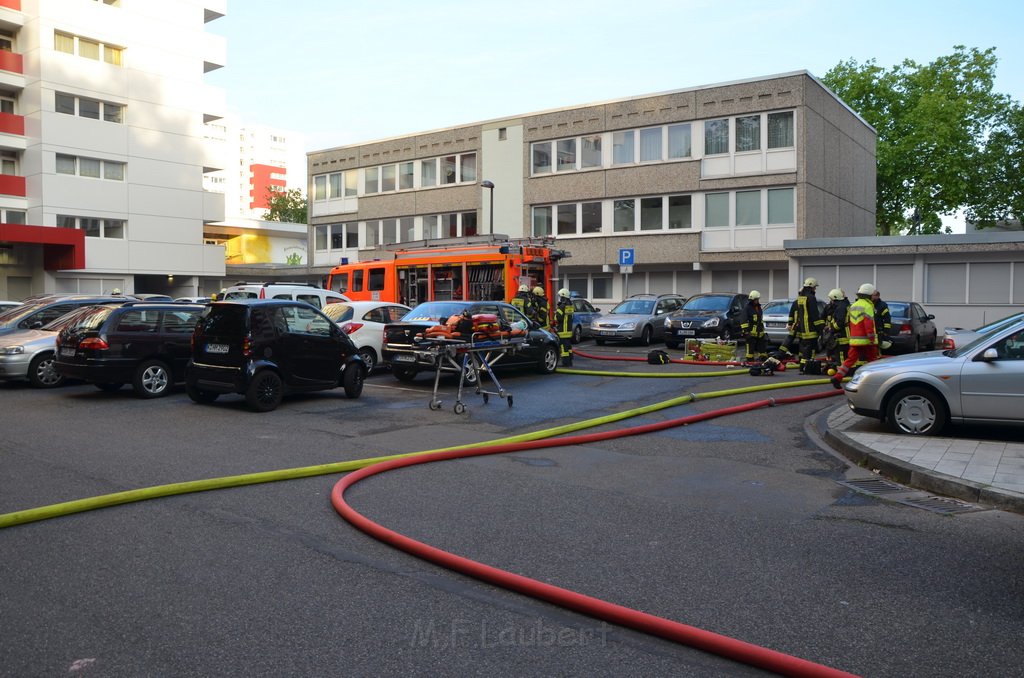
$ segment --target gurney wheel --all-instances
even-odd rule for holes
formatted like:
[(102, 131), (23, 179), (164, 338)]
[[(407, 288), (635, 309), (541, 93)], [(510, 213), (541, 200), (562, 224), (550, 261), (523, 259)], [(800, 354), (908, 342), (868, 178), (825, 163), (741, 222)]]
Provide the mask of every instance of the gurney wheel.
[(464, 413), (466, 408), (464, 404), (460, 402), (457, 402), (454, 407), (454, 412), (457, 414), (462, 414)]
[(486, 404), (487, 404), (489, 400), (489, 396), (487, 393), (483, 393), (482, 395), (483, 403)]
[(436, 400), (432, 400), (429, 404), (429, 408), (432, 410), (439, 410), (441, 407), (441, 401)]
[(513, 405), (513, 398), (511, 395), (507, 396), (507, 404), (510, 409)]

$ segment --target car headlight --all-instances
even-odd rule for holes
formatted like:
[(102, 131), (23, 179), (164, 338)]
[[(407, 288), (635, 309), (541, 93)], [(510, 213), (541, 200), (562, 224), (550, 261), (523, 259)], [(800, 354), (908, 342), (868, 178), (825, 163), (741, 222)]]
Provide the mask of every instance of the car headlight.
[(24, 353), (24, 347), (19, 345), (12, 346), (4, 347), (0, 348), (0, 355), (15, 355)]
[(855, 371), (853, 375), (847, 385), (853, 387), (859, 386), (866, 377), (868, 373), (861, 371)]
[(706, 328), (710, 328), (717, 327), (721, 320), (717, 317), (708, 320), (703, 323), (702, 327)]
[(671, 318), (665, 318), (664, 323), (665, 327), (668, 328), (672, 326), (672, 322), (673, 322)]
[(630, 330), (635, 328), (636, 324), (636, 322), (630, 321), (631, 322), (626, 322), (620, 325), (620, 329), (625, 330), (629, 329)]

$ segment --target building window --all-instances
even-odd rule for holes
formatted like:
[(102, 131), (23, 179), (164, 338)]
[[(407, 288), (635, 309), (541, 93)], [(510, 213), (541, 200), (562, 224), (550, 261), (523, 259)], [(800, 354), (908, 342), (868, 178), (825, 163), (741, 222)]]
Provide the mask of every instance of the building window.
[(93, 178), (101, 178), (102, 167), (102, 163), (99, 159), (89, 158), (78, 158), (78, 175)]
[(384, 219), (382, 222), (382, 244), (386, 245), (398, 243), (397, 233), (398, 234), (396, 219)]
[(375, 220), (365, 222), (365, 232), (366, 236), (365, 241), (365, 246), (368, 248), (376, 247), (380, 241), (380, 220)]
[(477, 177), (476, 170), (476, 153), (470, 153), (459, 155), (460, 163), (460, 182), (475, 182)]
[(56, 154), (55, 170), (59, 174), (65, 174), (96, 178), (102, 178), (110, 180), (124, 181), (126, 163), (91, 158), (79, 157), (62, 154)]
[(399, 190), (408, 190), (414, 188), (415, 168), (415, 162), (407, 162), (399, 164)]
[(357, 195), (358, 191), (358, 171), (346, 171), (344, 174), (344, 197), (352, 197)]
[(669, 209), (668, 223), (669, 229), (688, 229), (692, 228), (692, 199), (690, 195), (674, 195), (668, 197), (668, 211)]
[(736, 117), (736, 152), (756, 151), (760, 150), (760, 115)]
[(640, 199), (640, 230), (662, 230), (663, 226), (663, 222), (662, 207), (663, 201), (661, 197), (648, 197)]
[(103, 118), (105, 121), (119, 124), (123, 124), (124, 120), (123, 112), (125, 108), (121, 105), (107, 102), (103, 102)]
[(341, 189), (343, 178), (343, 173), (333, 173), (328, 176), (329, 197), (334, 198), (341, 197), (342, 193), (342, 189)]
[(378, 180), (379, 174), (379, 167), (370, 167), (365, 169), (364, 192), (366, 194), (375, 194), (379, 192), (379, 184)]
[(106, 122), (123, 123), (123, 105), (115, 104), (59, 92), (55, 92), (54, 108), (57, 113), (72, 115), (77, 115), (81, 117), (98, 120), (102, 117)]
[(83, 230), (87, 237), (111, 239), (124, 239), (127, 221), (120, 219), (110, 219), (90, 217), (81, 217), (69, 215), (57, 215), (57, 227), (62, 228)]
[(770, 189), (767, 191), (768, 195), (768, 224), (794, 224), (795, 220), (794, 215), (795, 211), (794, 202), (794, 189), (790, 188), (783, 189)]
[(415, 234), (415, 219), (412, 217), (404, 217), (399, 220), (399, 237), (401, 242), (410, 242), (416, 239)]
[(499, 128), (498, 131), (498, 139), (499, 141), (503, 141), (507, 140), (507, 128)]
[(56, 172), (60, 174), (68, 174), (72, 175), (76, 174), (76, 165), (75, 158), (76, 157), (62, 154), (56, 154)]
[(0, 151), (0, 174), (8, 176), (18, 176), (18, 157), (16, 153), (12, 151)]
[(314, 201), (322, 201), (327, 199), (327, 175), (319, 175), (314, 177)]
[(736, 211), (736, 226), (761, 226), (761, 215), (760, 211), (761, 201), (761, 190), (753, 191), (739, 191), (735, 193)]
[(568, 204), (557, 206), (557, 235), (573, 235), (577, 234), (576, 213), (576, 204)]
[(442, 172), (441, 177), (444, 185), (449, 185), (457, 183), (457, 157), (453, 155), (441, 158), (441, 162)]
[(445, 235), (445, 237), (458, 237), (459, 233), (458, 228), (458, 219), (459, 215), (455, 213), (441, 215), (442, 225), (442, 231)]
[(477, 212), (466, 212), (461, 214), (461, 235), (468, 236), (477, 235), (478, 229)]
[(551, 142), (533, 143), (531, 147), (532, 167), (532, 174), (543, 174), (550, 173), (552, 169)]
[(690, 124), (668, 125), (668, 155), (669, 159), (687, 158), (691, 156), (692, 152), (691, 145), (691, 128)]
[(533, 211), (532, 230), (533, 237), (549, 237), (552, 233), (552, 208), (547, 206), (542, 207), (535, 207)]
[(3, 212), (3, 223), (10, 224), (20, 224), (24, 225), (26, 222), (26, 212), (19, 210), (4, 209)]
[(705, 227), (712, 228), (729, 226), (729, 193), (710, 193), (705, 196)]
[(117, 162), (105, 161), (103, 163), (103, 178), (109, 180), (123, 181), (125, 164)]
[(54, 36), (54, 50), (70, 54), (75, 54), (75, 43), (74, 36), (68, 34), (55, 31)]
[(557, 150), (557, 171), (576, 170), (576, 138), (560, 140), (556, 142)]
[(617, 165), (633, 163), (635, 158), (634, 147), (634, 132), (631, 130), (627, 131), (613, 132), (613, 164)]
[(778, 113), (768, 113), (768, 149), (785, 148), (793, 147), (795, 145), (794, 138), (794, 115), (792, 111)]
[(360, 247), (359, 234), (359, 227), (357, 222), (350, 222), (342, 225), (344, 230), (345, 238), (344, 247), (350, 249), (356, 249)]
[(437, 185), (437, 158), (433, 158), (421, 161), (421, 187), (432, 187)]
[(709, 120), (704, 123), (705, 133), (705, 155), (722, 154), (729, 152), (729, 119), (721, 119), (719, 120)]
[(100, 102), (98, 101), (85, 98), (79, 98), (79, 116), (82, 117), (92, 119), (99, 120), (100, 116)]
[(608, 299), (612, 298), (613, 288), (613, 282), (611, 276), (599, 276), (595, 275), (592, 279), (593, 294), (591, 298), (602, 299)]
[(635, 201), (632, 199), (616, 200), (613, 203), (613, 215), (614, 213), (613, 228), (613, 232), (627, 232), (635, 230)]
[(642, 129), (639, 133), (640, 157), (640, 162), (662, 161), (662, 127), (656, 127), (654, 128)]
[(434, 215), (423, 216), (423, 233), (424, 239), (436, 239), (441, 237), (438, 226), (438, 217)]
[(314, 247), (315, 251), (328, 251), (328, 233), (329, 227), (326, 225), (319, 225), (314, 227)]
[(581, 229), (582, 233), (601, 233), (603, 228), (603, 211), (601, 202), (587, 202), (582, 204), (582, 210)]
[(394, 191), (396, 187), (396, 166), (392, 164), (393, 165), (385, 165), (381, 167), (381, 192), (387, 192)]
[(76, 110), (75, 105), (75, 97), (57, 92), (55, 95), (55, 112), (64, 114), (75, 115)]

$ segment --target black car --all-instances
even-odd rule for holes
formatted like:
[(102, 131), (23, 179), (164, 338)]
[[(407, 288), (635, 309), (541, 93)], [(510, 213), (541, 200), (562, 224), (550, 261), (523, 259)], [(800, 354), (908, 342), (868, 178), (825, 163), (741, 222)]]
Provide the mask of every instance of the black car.
[(891, 352), (918, 352), (922, 350), (935, 350), (938, 332), (937, 326), (933, 323), (935, 316), (927, 313), (919, 303), (907, 301), (886, 301), (889, 308), (892, 328), (889, 332), (889, 337), (893, 345)]
[(125, 301), (125, 297), (108, 295), (43, 295), (26, 301), (19, 306), (4, 311), (0, 316), (0, 335), (26, 329), (37, 329), (70, 312), (82, 307), (100, 303), (121, 302)]
[[(393, 375), (401, 381), (412, 381), (420, 371), (441, 371), (459, 373), (462, 368), (458, 358), (450, 355), (439, 356), (438, 352), (429, 350), (420, 337), (426, 328), (445, 323), (451, 316), (458, 316), (467, 310), (470, 315), (495, 314), (503, 327), (526, 329), (525, 342), (518, 350), (498, 352), (487, 360), (494, 367), (531, 367), (541, 373), (553, 373), (556, 369), (560, 355), (557, 337), (526, 317), (511, 304), (493, 301), (434, 301), (420, 304), (405, 315), (400, 323), (385, 325), (382, 349), (383, 360), (390, 363)], [(475, 374), (467, 370), (466, 379), (473, 380)]]
[(677, 348), (688, 339), (699, 339), (720, 338), (727, 341), (740, 335), (747, 295), (722, 293), (702, 293), (690, 297), (682, 308), (668, 315), (665, 321), (665, 343), (667, 348)]
[(95, 306), (79, 316), (59, 333), (56, 342), (55, 370), (64, 377), (85, 380), (106, 391), (116, 391), (126, 383), (131, 383), (135, 392), (144, 399), (166, 396), (174, 384), (184, 381), (184, 370), (189, 357), (192, 331), (204, 306), (165, 302), (127, 302), (120, 306)]
[(267, 299), (240, 299), (211, 303), (203, 308), (193, 336), (191, 357), (185, 375), (187, 394), (196, 403), (211, 403), (224, 393), (243, 394), (250, 408), (263, 412), (275, 409), (286, 394), (332, 389), (343, 386), (347, 398), (360, 397), (368, 367), (358, 355), (358, 349), (339, 327), (317, 309), (302, 301)]

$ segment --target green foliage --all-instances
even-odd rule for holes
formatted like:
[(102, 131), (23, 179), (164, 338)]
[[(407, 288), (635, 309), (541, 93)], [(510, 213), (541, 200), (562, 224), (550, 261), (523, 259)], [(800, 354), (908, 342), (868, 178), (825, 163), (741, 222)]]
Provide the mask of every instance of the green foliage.
[(300, 189), (282, 190), (269, 186), (267, 193), (267, 199), (270, 210), (263, 215), (263, 220), (307, 224), (307, 202)]
[(295, 253), (291, 253), (286, 258), (286, 263), (293, 266), (302, 264), (302, 255)]
[(989, 204), (1010, 205), (1004, 196), (1007, 186), (1000, 186), (998, 173), (989, 165), (996, 161), (996, 150), (988, 148), (993, 131), (1004, 130), (1003, 147), (1020, 149), (1020, 120), (1015, 129), (1007, 118), (1007, 110), (1012, 107), (1009, 97), (994, 92), (995, 47), (983, 51), (956, 45), (953, 53), (924, 66), (908, 60), (886, 71), (871, 60), (863, 65), (851, 60), (836, 65), (821, 80), (877, 130), (877, 231), (880, 235), (937, 233), (942, 230), (941, 217), (963, 210), (969, 215), (994, 214)]

